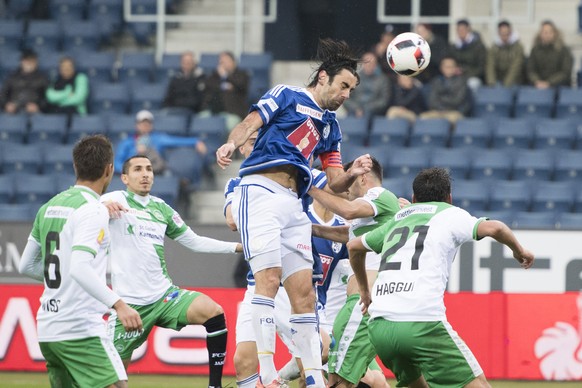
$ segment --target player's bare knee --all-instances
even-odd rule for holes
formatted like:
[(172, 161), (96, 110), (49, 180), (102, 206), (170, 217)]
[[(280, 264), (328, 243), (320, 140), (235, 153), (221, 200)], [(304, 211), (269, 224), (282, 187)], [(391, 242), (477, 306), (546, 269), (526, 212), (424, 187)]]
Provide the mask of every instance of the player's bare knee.
[(233, 360), (236, 374), (238, 379), (245, 378), (257, 372), (258, 366), (258, 362), (256, 354), (250, 354), (247, 352), (242, 352), (236, 351)]

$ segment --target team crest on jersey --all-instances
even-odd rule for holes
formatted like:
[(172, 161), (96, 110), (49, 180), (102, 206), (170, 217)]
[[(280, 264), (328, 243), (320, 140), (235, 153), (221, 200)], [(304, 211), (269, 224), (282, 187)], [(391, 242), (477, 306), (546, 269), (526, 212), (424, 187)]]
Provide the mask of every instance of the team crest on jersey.
[(164, 217), (160, 210), (154, 209), (151, 213), (155, 219), (159, 221), (163, 221), (164, 219)]
[(306, 159), (309, 159), (313, 151), (318, 143), (320, 139), (320, 135), (311, 117), (308, 117), (302, 124), (287, 136), (287, 138), (302, 154)]
[(331, 129), (329, 124), (327, 124), (324, 128), (322, 135), (324, 139), (327, 139), (330, 133), (330, 131)]
[(341, 243), (337, 242), (332, 242), (332, 251), (337, 254), (338, 253), (340, 252), (342, 245)]

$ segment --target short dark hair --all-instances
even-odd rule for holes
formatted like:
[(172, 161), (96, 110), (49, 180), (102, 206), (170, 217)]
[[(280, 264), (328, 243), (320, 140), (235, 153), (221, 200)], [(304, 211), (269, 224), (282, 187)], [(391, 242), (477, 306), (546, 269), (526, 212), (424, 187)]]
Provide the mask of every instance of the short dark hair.
[(431, 167), (433, 168), (423, 169), (418, 173), (413, 182), (413, 193), (417, 202), (444, 202), (448, 201), (451, 191), (451, 178), (447, 169), (439, 167)]
[[(382, 182), (383, 174), (383, 170), (382, 166), (378, 160), (375, 157), (371, 156), (372, 163), (372, 167), (370, 172), (381, 182)], [(344, 171), (347, 171), (353, 165), (354, 161), (353, 159), (352, 161), (348, 162), (344, 165)]]
[(354, 54), (348, 44), (344, 41), (337, 41), (329, 38), (325, 39), (320, 39), (315, 60), (320, 63), (314, 72), (308, 87), (312, 87), (317, 86), (319, 74), (323, 69), (328, 75), (330, 84), (332, 83), (335, 76), (343, 70), (347, 70), (357, 78), (357, 82), (359, 85), (360, 78), (357, 72), (358, 65), (361, 61), (359, 57)]
[(82, 138), (76, 143), (73, 149), (73, 162), (77, 180), (94, 182), (100, 179), (103, 175), (107, 166), (113, 163), (113, 149), (111, 141), (105, 135), (90, 135)]
[(498, 29), (502, 27), (506, 27), (511, 28), (511, 24), (507, 20), (503, 20), (499, 22), (497, 26), (498, 28)]
[(121, 173), (123, 174), (127, 174), (129, 169), (130, 163), (133, 159), (142, 158), (144, 158), (151, 161), (148, 157), (144, 155), (139, 154), (137, 155), (131, 156), (131, 157), (124, 161), (123, 166), (122, 164), (122, 169)]
[(466, 27), (470, 27), (470, 24), (468, 19), (459, 19), (456, 23), (457, 27), (458, 26), (462, 25)]
[(31, 59), (38, 59), (38, 57), (37, 53), (33, 50), (29, 48), (25, 48), (27, 49), (23, 49), (21, 53), (20, 60)]

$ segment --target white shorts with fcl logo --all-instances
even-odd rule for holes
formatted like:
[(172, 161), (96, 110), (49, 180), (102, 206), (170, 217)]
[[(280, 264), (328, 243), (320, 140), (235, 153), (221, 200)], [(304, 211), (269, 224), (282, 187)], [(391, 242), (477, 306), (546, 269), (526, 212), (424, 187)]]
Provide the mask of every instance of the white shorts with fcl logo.
[(261, 175), (250, 175), (242, 178), (239, 186), (235, 189), (232, 204), (232, 210), (233, 218), (240, 233), (244, 253), (254, 274), (264, 269), (282, 267), (282, 281), (294, 273), (304, 269), (312, 269), (313, 263), (311, 244), (311, 223), (302, 206), (302, 202), (293, 191)]

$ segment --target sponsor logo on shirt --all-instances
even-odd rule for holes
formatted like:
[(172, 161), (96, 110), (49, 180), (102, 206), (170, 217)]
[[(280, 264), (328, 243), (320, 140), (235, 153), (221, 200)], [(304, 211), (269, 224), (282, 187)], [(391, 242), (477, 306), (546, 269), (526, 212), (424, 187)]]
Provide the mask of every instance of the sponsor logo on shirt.
[(150, 214), (150, 213), (147, 212), (143, 210), (141, 210), (130, 208), (127, 213), (135, 216), (139, 218), (148, 219), (148, 220), (152, 218)]
[(181, 217), (177, 212), (176, 212), (175, 211), (172, 217), (173, 222), (179, 227), (181, 227), (184, 223), (184, 222)]
[(307, 115), (318, 119), (321, 120), (323, 116), (323, 113), (315, 109), (314, 109), (300, 104), (296, 104), (296, 111), (299, 113), (305, 114)]
[(98, 244), (102, 244), (103, 241), (105, 236), (105, 230), (101, 228), (98, 234), (97, 239)]
[(307, 250), (311, 251), (311, 245), (307, 244), (299, 243), (297, 245), (297, 249), (300, 250)]
[(318, 143), (320, 139), (320, 135), (312, 119), (309, 116), (302, 124), (287, 136), (287, 138), (302, 154), (306, 159), (310, 158), (311, 154)]
[(134, 235), (135, 233), (134, 231), (135, 225), (134, 225), (127, 223), (125, 226), (125, 234), (128, 235)]
[(409, 207), (401, 210), (395, 215), (395, 219), (398, 221), (403, 219), (411, 215), (416, 214), (432, 214), (436, 213), (437, 206), (433, 205), (414, 205), (416, 206)]
[(50, 206), (45, 210), (45, 214), (44, 217), (47, 218), (67, 218), (72, 214), (75, 209), (71, 208), (72, 207), (54, 206)]

